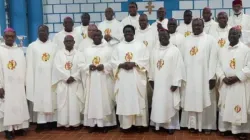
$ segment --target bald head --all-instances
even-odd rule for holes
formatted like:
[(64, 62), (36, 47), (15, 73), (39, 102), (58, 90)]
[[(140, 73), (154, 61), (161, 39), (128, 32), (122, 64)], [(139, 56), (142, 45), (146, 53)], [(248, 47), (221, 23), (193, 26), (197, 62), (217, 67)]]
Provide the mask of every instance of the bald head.
[(72, 32), (73, 30), (74, 22), (72, 18), (70, 17), (66, 17), (65, 19), (64, 17), (63, 27), (64, 25), (64, 30), (67, 32)]
[(49, 29), (48, 26), (44, 25), (40, 25), (38, 29), (38, 37), (40, 41), (45, 42), (48, 40), (49, 33)]
[(148, 25), (148, 18), (146, 14), (141, 14), (139, 18), (139, 23), (141, 31), (142, 30), (146, 29)]
[(64, 41), (65, 49), (69, 51), (73, 49), (75, 43), (74, 38), (74, 37), (70, 35), (66, 35), (68, 36), (65, 36)]
[(93, 36), (93, 33), (97, 31), (98, 29), (96, 25), (94, 24), (90, 24), (88, 27), (88, 35), (92, 40)]
[(211, 9), (209, 7), (205, 7), (203, 10), (203, 11), (202, 15), (205, 22), (209, 22), (211, 20), (212, 12), (211, 14)]
[(168, 30), (170, 34), (172, 34), (176, 32), (177, 24), (177, 20), (173, 18), (171, 18), (170, 20), (169, 18), (168, 25)]
[(166, 13), (166, 9), (164, 7), (160, 7), (157, 12), (157, 18), (161, 21), (165, 19)]
[(105, 11), (105, 14), (106, 20), (110, 20), (109, 21), (113, 19), (114, 16), (114, 12), (112, 8), (108, 7)]
[(217, 20), (220, 28), (225, 28), (227, 26), (228, 20), (228, 16), (226, 12), (220, 12), (217, 16)]

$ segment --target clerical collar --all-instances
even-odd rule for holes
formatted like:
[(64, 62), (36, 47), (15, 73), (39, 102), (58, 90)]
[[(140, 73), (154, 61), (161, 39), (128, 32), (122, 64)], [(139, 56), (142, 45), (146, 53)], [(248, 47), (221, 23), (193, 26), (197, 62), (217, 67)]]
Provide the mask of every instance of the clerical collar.
[(125, 44), (129, 44), (134, 42), (135, 40), (134, 38), (132, 41), (128, 42), (124, 39)]
[(141, 27), (139, 31), (142, 33), (144, 33), (148, 31), (151, 27), (151, 25), (149, 23), (148, 26), (143, 30), (142, 31)]
[(235, 45), (234, 46), (228, 45), (231, 46), (227, 48), (229, 49), (233, 49), (238, 48), (241, 43), (239, 39), (239, 42)]
[(212, 21), (212, 19), (210, 19), (210, 20), (206, 22), (204, 21), (205, 26), (209, 25)]
[(94, 41), (92, 45), (94, 47), (104, 47), (102, 46), (104, 45), (102, 41), (101, 44), (97, 45), (94, 44)]
[(65, 49), (64, 50), (65, 55), (69, 55), (68, 56), (75, 54), (75, 49), (74, 48), (70, 51), (69, 51)]
[(205, 35), (204, 31), (198, 35), (194, 35), (194, 33), (191, 34), (195, 37), (199, 37)]
[(109, 20), (105, 19), (106, 24), (107, 23), (111, 23), (116, 19), (114, 18), (111, 20)]
[(158, 18), (156, 22), (159, 23), (161, 23), (165, 21), (166, 20), (168, 19), (163, 19), (161, 22)]
[(228, 29), (228, 24), (225, 28), (221, 28), (218, 24), (217, 28), (218, 26), (217, 31), (221, 31), (221, 32), (229, 30)]
[(133, 19), (135, 19), (139, 18), (139, 14), (137, 12), (136, 16), (131, 16), (129, 13), (129, 17)]
[(233, 14), (236, 16), (237, 16), (237, 17), (242, 15), (242, 12), (238, 13), (237, 15), (237, 13)]
[(37, 37), (37, 42), (42, 43), (40, 44), (45, 44), (51, 42), (49, 39), (45, 42), (43, 42), (38, 38)]
[(170, 47), (170, 41), (169, 44), (165, 46), (164, 46), (160, 44), (160, 45), (159, 49), (162, 50), (166, 49)]
[(13, 45), (14, 46), (9, 46), (4, 43), (0, 44), (4, 47), (9, 49), (14, 48), (18, 48), (18, 46), (15, 42)]

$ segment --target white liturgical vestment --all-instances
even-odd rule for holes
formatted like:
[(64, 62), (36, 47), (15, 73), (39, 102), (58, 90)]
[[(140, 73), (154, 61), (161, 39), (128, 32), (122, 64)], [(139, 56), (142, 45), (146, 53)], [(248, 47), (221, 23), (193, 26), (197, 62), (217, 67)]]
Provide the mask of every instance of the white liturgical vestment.
[(151, 121), (151, 125), (153, 124), (156, 128), (156, 130), (159, 130), (159, 127), (163, 127), (166, 129), (180, 129), (179, 120), (179, 112), (181, 99), (180, 94), (179, 88), (174, 92), (170, 91), (171, 86), (181, 87), (182, 80), (185, 80), (185, 73), (183, 59), (179, 50), (174, 44), (170, 44), (166, 46), (159, 45), (158, 44), (154, 50), (153, 55), (150, 61), (149, 79), (152, 79), (154, 82), (154, 89), (152, 105), (151, 118), (150, 116)]
[(0, 46), (0, 88), (4, 88), (5, 94), (4, 99), (1, 99), (2, 102), (0, 107), (2, 114), (0, 120), (0, 131), (4, 131), (6, 130), (8, 131), (17, 130), (30, 127), (29, 126), (29, 117), (30, 119), (28, 108), (25, 90), (25, 82), (26, 68), (26, 64), (23, 50), (15, 45), (15, 46), (11, 47), (4, 45), (5, 46)]
[[(83, 55), (84, 59), (84, 63), (81, 67), (81, 71), (86, 77), (86, 81), (84, 85), (85, 89), (84, 101), (84, 126), (88, 126), (93, 127), (96, 125), (99, 127), (112, 126), (116, 125), (116, 120), (114, 104), (115, 103), (114, 92), (114, 84), (113, 71), (110, 60), (112, 52), (112, 48), (106, 44), (101, 44), (97, 45), (92, 45), (92, 47), (89, 47), (84, 50)], [(88, 66), (92, 64), (96, 66), (103, 64), (105, 69), (102, 71), (90, 71)]]
[(98, 29), (102, 31), (103, 38), (105, 35), (109, 35), (113, 38), (108, 42), (107, 42), (109, 46), (112, 46), (110, 47), (117, 45), (122, 40), (123, 36), (123, 25), (119, 21), (114, 18), (113, 20), (109, 21), (110, 20), (105, 20), (98, 25)]
[[(81, 121), (81, 113), (83, 110), (83, 101), (84, 103), (83, 96), (84, 95), (83, 88), (80, 73), (80, 67), (82, 59), (81, 57), (81, 53), (74, 49), (69, 52), (69, 51), (65, 49), (60, 49), (62, 50), (58, 51), (54, 59), (54, 63), (52, 71), (52, 85), (57, 95), (57, 112), (58, 118), (57, 122), (59, 126), (63, 126), (67, 127), (72, 126), (76, 126), (80, 125)], [(75, 80), (73, 83), (69, 84), (65, 83), (71, 75)]]
[(206, 22), (204, 20), (204, 32), (208, 34), (210, 31), (212, 26), (217, 25), (219, 24), (212, 19), (210, 21)]
[[(26, 89), (27, 99), (33, 103), (33, 110), (31, 111), (38, 112), (38, 116), (37, 121), (39, 123), (45, 123), (49, 122), (56, 121), (56, 116), (52, 114), (53, 115), (45, 115), (45, 113), (54, 113), (54, 112), (56, 108), (56, 95), (51, 91), (52, 68), (55, 52), (57, 46), (52, 41), (48, 40), (45, 42), (41, 42), (38, 38), (37, 40), (30, 44), (28, 47), (26, 55), (27, 70), (26, 70), (28, 74), (26, 76)], [(52, 119), (46, 119), (44, 118), (49, 118), (48, 117)], [(54, 118), (53, 120), (53, 116), (55, 116)]]
[(130, 25), (134, 26), (135, 30), (139, 29), (140, 28), (139, 21), (140, 14), (138, 12), (136, 16), (134, 16), (134, 17), (129, 15), (122, 20), (121, 22), (124, 28), (126, 25)]
[(177, 27), (176, 31), (184, 35), (184, 37), (190, 36), (192, 32), (192, 22), (189, 24), (182, 23)]
[[(137, 126), (142, 126), (146, 127), (148, 124), (148, 118), (147, 95), (147, 80), (146, 73), (149, 68), (149, 54), (148, 49), (145, 49), (145, 45), (140, 41), (134, 40), (130, 42), (123, 41), (117, 46), (113, 52), (111, 60), (113, 67), (115, 70), (115, 77), (116, 81), (114, 90), (115, 92), (117, 107), (116, 114), (118, 114), (121, 128), (126, 129), (130, 128), (132, 125)], [(118, 65), (125, 62), (135, 62), (137, 66), (130, 70), (118, 69)]]
[[(218, 66), (216, 74), (220, 81), (219, 90), (220, 96), (218, 105), (220, 109), (219, 122), (219, 130), (223, 132), (228, 131), (232, 131), (233, 134), (244, 133), (250, 133), (250, 120), (248, 115), (250, 112), (249, 104), (250, 90), (250, 50), (247, 46), (240, 42), (233, 47), (228, 45), (223, 49), (221, 54), (219, 58)], [(234, 83), (233, 85), (226, 85), (222, 80), (226, 77), (230, 77), (232, 76), (237, 76), (241, 82)]]

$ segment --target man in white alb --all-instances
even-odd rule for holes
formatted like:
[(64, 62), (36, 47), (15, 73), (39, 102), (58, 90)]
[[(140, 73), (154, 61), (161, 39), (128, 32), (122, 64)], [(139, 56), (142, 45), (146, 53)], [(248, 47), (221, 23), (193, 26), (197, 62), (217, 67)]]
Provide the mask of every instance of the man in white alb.
[(83, 86), (86, 88), (84, 110), (84, 126), (90, 127), (89, 132), (97, 131), (97, 128), (101, 128), (102, 132), (106, 133), (108, 131), (108, 127), (114, 126), (116, 125), (115, 104), (114, 91), (113, 93), (114, 86), (114, 82), (113, 71), (112, 66), (110, 62), (111, 56), (113, 49), (105, 43), (102, 43), (102, 32), (99, 30), (93, 34), (93, 43), (92, 47), (89, 47), (84, 50), (83, 55), (84, 59), (84, 63), (81, 70), (86, 76), (86, 84)]
[(170, 43), (174, 45), (178, 48), (180, 48), (183, 41), (184, 41), (185, 37), (183, 35), (176, 31), (178, 25), (177, 24), (177, 20), (173, 18), (169, 19), (169, 21), (167, 27), (168, 25), (168, 31), (170, 35)]
[(157, 14), (157, 20), (152, 24), (152, 28), (153, 28), (156, 35), (158, 34), (158, 29), (163, 29), (161, 28), (167, 29), (168, 19), (164, 17), (166, 17), (166, 9), (163, 7), (162, 7), (158, 9)]
[(98, 30), (97, 26), (94, 24), (90, 24), (88, 27), (88, 34), (86, 38), (80, 42), (80, 43), (77, 50), (81, 52), (83, 52), (85, 48), (89, 47), (93, 44), (93, 40), (92, 37), (94, 33)]
[(81, 35), (81, 40), (83, 40), (87, 38), (88, 34), (88, 26), (90, 22), (90, 15), (87, 13), (83, 13), (81, 17), (81, 25), (77, 27), (74, 28), (75, 31), (80, 35)]
[(229, 18), (228, 24), (232, 27), (239, 26), (240, 30), (241, 28), (242, 35), (240, 40), (245, 44), (250, 47), (250, 16), (246, 14), (243, 13), (243, 9), (242, 4), (243, 6), (242, 0), (233, 0), (232, 5), (233, 11), (235, 13), (231, 16)]
[(121, 22), (123, 25), (123, 27), (127, 25), (131, 25), (134, 26), (135, 30), (139, 29), (140, 25), (139, 27), (139, 16), (140, 16), (138, 12), (137, 13), (138, 8), (137, 4), (134, 2), (130, 2), (129, 5), (128, 9), (129, 11), (129, 15), (122, 20)]
[(111, 60), (114, 69), (116, 82), (114, 90), (116, 98), (116, 103), (117, 105), (116, 112), (119, 116), (119, 120), (121, 129), (125, 132), (129, 132), (135, 128), (140, 132), (144, 132), (144, 128), (148, 126), (148, 116), (147, 93), (147, 78), (146, 73), (149, 69), (149, 56), (148, 49), (145, 49), (145, 45), (140, 41), (134, 40), (135, 30), (132, 25), (126, 25), (123, 30), (125, 40), (118, 45), (113, 52)]
[(118, 44), (122, 40), (123, 36), (122, 32), (123, 26), (119, 21), (114, 18), (114, 12), (112, 8), (107, 8), (105, 11), (105, 15), (106, 19), (98, 25), (98, 29), (102, 31), (102, 36), (103, 34), (104, 38), (107, 42), (109, 46), (113, 47)]
[(186, 74), (186, 82), (184, 88), (184, 92), (182, 96), (182, 106), (183, 110), (187, 113), (187, 118), (181, 121), (187, 121), (187, 126), (191, 132), (196, 132), (196, 130), (202, 131), (203, 128), (206, 134), (210, 134), (212, 129), (216, 129), (216, 119), (213, 123), (208, 119), (210, 116), (203, 117), (204, 112), (206, 111), (207, 107), (211, 106), (211, 102), (210, 95), (211, 94), (210, 90), (214, 89), (216, 80), (215, 75), (217, 60), (217, 52), (215, 39), (211, 36), (203, 32), (204, 27), (204, 23), (203, 19), (198, 18), (193, 20), (192, 24), (193, 34), (184, 40), (181, 49), (182, 54), (185, 66)]
[(217, 25), (217, 23), (212, 19), (211, 18), (212, 15), (211, 10), (209, 7), (205, 7), (203, 10), (202, 15), (204, 22), (204, 32), (208, 34), (211, 29), (211, 28), (213, 25)]
[(33, 103), (33, 111), (37, 113), (37, 126), (36, 131), (39, 132), (45, 129), (45, 125), (47, 122), (50, 130), (54, 127), (57, 127), (56, 122), (55, 124), (57, 118), (55, 113), (56, 105), (56, 95), (51, 92), (51, 80), (52, 66), (56, 48), (56, 46), (49, 38), (49, 28), (45, 25), (41, 25), (38, 29), (38, 39), (30, 44), (28, 47), (26, 55), (27, 70), (25, 71), (29, 74), (26, 75), (26, 89), (27, 99)]
[(184, 66), (183, 60), (181, 55), (182, 55), (178, 48), (170, 42), (170, 36), (167, 30), (163, 29), (159, 31), (159, 37), (160, 43), (155, 46), (153, 55), (151, 59), (149, 76), (149, 80), (154, 81), (154, 90), (152, 102), (152, 108), (150, 120), (151, 120), (151, 126), (152, 124), (157, 132), (161, 128), (167, 129), (168, 134), (173, 135), (176, 129), (180, 129), (179, 120), (179, 115), (180, 103), (181, 101), (179, 87), (181, 87), (182, 80), (185, 80), (185, 72), (183, 72)]
[(184, 15), (184, 23), (181, 23), (177, 28), (177, 32), (178, 32), (184, 35), (184, 37), (186, 37), (190, 35), (191, 35), (192, 31), (192, 11), (189, 10), (185, 10)]
[(25, 129), (29, 128), (29, 117), (30, 119), (28, 108), (25, 90), (25, 85), (26, 65), (24, 53), (22, 49), (15, 44), (16, 33), (12, 28), (7, 28), (4, 32), (4, 37), (5, 43), (0, 45), (0, 99), (1, 103), (0, 110), (0, 132), (5, 131), (5, 138), (8, 140), (12, 140), (14, 137), (14, 131), (16, 135), (25, 135), (26, 133)]
[(137, 40), (143, 42), (145, 46), (149, 51), (150, 54), (156, 43), (156, 39), (155, 35), (157, 35), (153, 30), (153, 29), (148, 22), (148, 19), (146, 14), (142, 14), (142, 16), (141, 14), (139, 20), (140, 28), (136, 31), (135, 38)]
[(64, 38), (68, 35), (69, 35), (73, 36), (75, 41), (75, 45), (74, 48), (77, 49), (82, 37), (81, 36), (75, 29), (74, 31), (73, 25), (74, 27), (74, 22), (72, 18), (70, 17), (66, 17), (63, 22), (64, 29), (56, 34), (55, 35), (53, 39), (53, 41), (57, 46), (57, 50), (55, 51), (61, 50), (59, 49), (64, 49)]
[(241, 35), (241, 29), (237, 27), (234, 27), (230, 29), (228, 38), (230, 43), (223, 49), (221, 55), (219, 55), (217, 72), (216, 73), (218, 78), (220, 82), (219, 89), (220, 96), (219, 101), (219, 107), (220, 111), (219, 116), (219, 130), (223, 136), (227, 136), (230, 131), (237, 136), (239, 140), (247, 140), (250, 132), (250, 120), (249, 116), (250, 110), (249, 102), (250, 92), (250, 49), (239, 40)]
[(75, 42), (73, 36), (69, 35), (67, 35), (64, 40), (65, 48), (58, 51), (54, 59), (54, 63), (52, 71), (52, 86), (57, 96), (57, 117), (58, 115), (57, 122), (59, 127), (64, 126), (65, 130), (76, 129), (80, 129), (81, 119), (81, 114), (83, 110), (84, 96), (83, 88), (80, 73), (80, 67), (82, 59), (81, 56), (82, 54), (74, 48), (74, 44)]

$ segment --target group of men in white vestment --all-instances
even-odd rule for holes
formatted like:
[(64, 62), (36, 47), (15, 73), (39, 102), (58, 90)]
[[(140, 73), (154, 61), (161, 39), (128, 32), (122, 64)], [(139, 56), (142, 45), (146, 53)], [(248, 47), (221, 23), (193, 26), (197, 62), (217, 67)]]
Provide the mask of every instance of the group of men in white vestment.
[(223, 136), (234, 135), (239, 139), (246, 140), (250, 129), (250, 53), (250, 17), (242, 12), (242, 0), (234, 0), (232, 4), (234, 13), (230, 18), (224, 11), (217, 14), (215, 22), (212, 18), (211, 8), (204, 8), (202, 14), (203, 18), (192, 18), (192, 11), (188, 10), (184, 11), (184, 22), (179, 25), (175, 18), (166, 19), (166, 10), (162, 6), (157, 12), (157, 19), (151, 26), (148, 22), (148, 18), (146, 14), (139, 15), (137, 11), (137, 4), (132, 1), (129, 5), (129, 15), (120, 22), (115, 19), (113, 9), (108, 7), (105, 11), (106, 19), (97, 26), (90, 23), (90, 14), (84, 13), (81, 18), (82, 25), (74, 28), (74, 22), (71, 17), (66, 17), (63, 22), (64, 29), (56, 34), (51, 42), (49, 38), (49, 28), (45, 25), (38, 26), (38, 39), (28, 46), (25, 59), (24, 52), (15, 44), (16, 33), (13, 29), (7, 28), (4, 33), (4, 40), (0, 48), (0, 131), (4, 131), (6, 139), (10, 140), (19, 135), (26, 135), (26, 130), (29, 126), (29, 122), (37, 123), (36, 131), (40, 132), (46, 129), (62, 128), (66, 130), (79, 130), (83, 126), (88, 127), (90, 133), (98, 131), (107, 132), (118, 124), (123, 132), (145, 132), (148, 126), (152, 126), (155, 132), (165, 131), (169, 134), (173, 134), (182, 127), (190, 129), (190, 133), (203, 132), (210, 135), (213, 130), (218, 129)]

